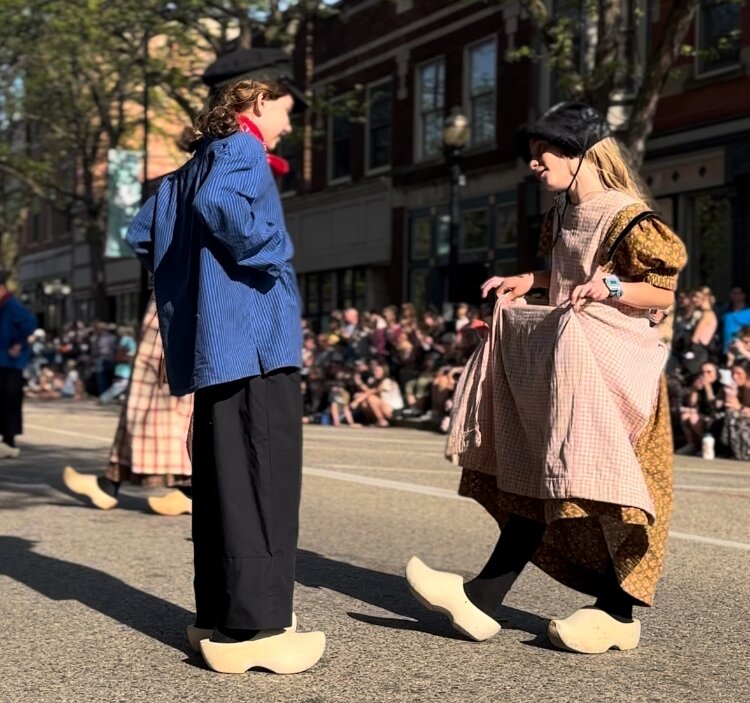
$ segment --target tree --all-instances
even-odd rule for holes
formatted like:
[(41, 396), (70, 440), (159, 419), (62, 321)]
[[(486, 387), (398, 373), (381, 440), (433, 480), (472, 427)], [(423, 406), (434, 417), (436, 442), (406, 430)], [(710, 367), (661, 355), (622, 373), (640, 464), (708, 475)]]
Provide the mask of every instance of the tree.
[(0, 234), (5, 265), (13, 266), (18, 258), (20, 240), (31, 202), (36, 197), (66, 213), (74, 230), (85, 239), (89, 252), (96, 317), (103, 318), (107, 313), (104, 249), (107, 225), (107, 153), (110, 148), (142, 148), (144, 102), (150, 101), (151, 129), (158, 129), (156, 116), (173, 115), (174, 124), (192, 123), (205, 102), (206, 89), (200, 78), (210, 62), (233, 47), (251, 48), (254, 41), (292, 49), (295, 34), (306, 20), (328, 10), (318, 0), (178, 0), (119, 0), (115, 4), (104, 0), (4, 0), (0, 5), (0, 131), (4, 137), (0, 151), (0, 189), (5, 197), (0, 208)]
[[(661, 32), (643, 60), (639, 60), (634, 44), (638, 24), (643, 21), (633, 0), (571, 0), (563, 5), (568, 14), (553, 15), (546, 0), (520, 0), (538, 31), (549, 64), (564, 95), (569, 98), (585, 100), (606, 114), (616, 98), (625, 94), (633, 94), (628, 116), (618, 132), (639, 165), (643, 161), (646, 141), (652, 130), (659, 99), (671, 71), (679, 57), (696, 52), (695, 48), (685, 46), (685, 40), (702, 0), (676, 0), (662, 5), (666, 13)], [(530, 47), (522, 47), (512, 53), (512, 58), (538, 58)], [(586, 59), (581, 61), (580, 40), (585, 33), (587, 44)], [(738, 6), (746, 5), (746, 0), (728, 0)]]
[(282, 48), (291, 55), (301, 32), (303, 36), (304, 68), (301, 88), (310, 107), (302, 117), (302, 135), (297, 140), (302, 146), (302, 191), (306, 190), (312, 179), (312, 155), (314, 114), (317, 110), (326, 111), (331, 107), (326, 99), (314, 95), (312, 89), (314, 65), (314, 31), (316, 19), (334, 16), (338, 11), (330, 5), (331, 0), (210, 0), (186, 0), (179, 4), (172, 16), (192, 32), (204, 49), (210, 50), (217, 58), (235, 49), (249, 49), (257, 46)]
[[(96, 315), (102, 319), (107, 312), (104, 258), (107, 213), (106, 170), (108, 148), (141, 147), (135, 132), (142, 123), (143, 78), (151, 72), (178, 78), (167, 63), (146, 55), (149, 37), (170, 36), (170, 22), (161, 12), (163, 3), (138, 0), (120, 0), (116, 3), (94, 0), (72, 3), (65, 0), (5, 0), (0, 11), (0, 44), (2, 48), (3, 85), (17, 88), (10, 128), (18, 136), (19, 124), (23, 137), (0, 151), (0, 170), (15, 186), (21, 203), (34, 195), (68, 214), (74, 230), (83, 235), (88, 246)], [(19, 237), (10, 225), (5, 236)], [(23, 207), (13, 210), (22, 218)]]

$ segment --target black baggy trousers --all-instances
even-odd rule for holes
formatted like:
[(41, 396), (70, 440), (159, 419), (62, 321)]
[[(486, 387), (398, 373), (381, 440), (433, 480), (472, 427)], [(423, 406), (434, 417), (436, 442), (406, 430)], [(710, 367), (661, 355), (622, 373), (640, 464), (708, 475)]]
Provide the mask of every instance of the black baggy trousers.
[(198, 390), (195, 395), (192, 463), (193, 525), (196, 613), (196, 625), (207, 628), (216, 626), (240, 629), (271, 629), (291, 626), (301, 484), (302, 440), (302, 405), (299, 370), (281, 369), (270, 373)]
[(21, 370), (13, 368), (0, 367), (0, 438), (12, 438), (22, 433), (23, 374)]

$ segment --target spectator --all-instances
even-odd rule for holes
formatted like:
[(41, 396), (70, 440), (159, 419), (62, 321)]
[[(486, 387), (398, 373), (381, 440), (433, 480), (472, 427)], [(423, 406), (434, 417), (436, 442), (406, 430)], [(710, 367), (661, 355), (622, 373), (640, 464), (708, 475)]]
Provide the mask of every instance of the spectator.
[(727, 364), (731, 367), (736, 360), (745, 359), (750, 359), (750, 324), (741, 328), (730, 345), (727, 354)]
[(706, 286), (702, 286), (694, 291), (692, 297), (695, 308), (699, 314), (697, 318), (694, 330), (691, 338), (694, 345), (701, 345), (710, 351), (714, 347), (719, 324), (718, 318), (714, 310), (715, 299), (710, 288)]
[(81, 400), (83, 396), (83, 387), (77, 367), (77, 362), (73, 359), (69, 359), (65, 364), (66, 372), (65, 379), (61, 389), (61, 397), (69, 399)]
[(15, 443), (16, 436), (22, 434), (23, 372), (31, 356), (31, 350), (28, 340), (37, 326), (36, 319), (7, 288), (8, 274), (0, 269), (0, 458), (13, 458), (18, 456), (20, 452)]
[(708, 361), (717, 361), (718, 353), (716, 347), (718, 319), (713, 309), (714, 299), (710, 289), (706, 286), (692, 291), (689, 303), (680, 295), (678, 317), (676, 321), (673, 348), (674, 357), (671, 370), (678, 374), (682, 380), (691, 382), (700, 372), (702, 365)]
[(359, 329), (359, 314), (357, 310), (353, 308), (348, 308), (343, 313), (343, 317), (341, 331), (341, 337), (348, 343), (350, 343)]
[(718, 368), (715, 364), (708, 362), (703, 364), (700, 375), (694, 380), (681, 413), (682, 428), (688, 443), (677, 453), (684, 454), (699, 454), (703, 437), (707, 433), (711, 434), (723, 408), (724, 398), (723, 388), (719, 378)]
[(459, 366), (446, 365), (437, 370), (432, 386), (431, 393), (433, 412), (437, 419), (440, 419), (440, 431), (445, 433), (448, 429), (453, 396), (456, 388), (457, 383), (463, 369)]
[(468, 315), (469, 307), (467, 303), (460, 303), (456, 305), (455, 318), (455, 324), (454, 326), (455, 332), (459, 332), (463, 327), (469, 324), (470, 320)]
[(394, 411), (401, 410), (404, 406), (401, 392), (397, 384), (390, 378), (387, 365), (380, 361), (374, 359), (370, 366), (372, 375), (369, 380), (369, 385), (356, 394), (352, 403), (352, 410), (359, 410), (367, 422), (373, 422), (379, 427), (389, 427), (389, 421), (393, 416)]
[(741, 328), (750, 325), (750, 309), (747, 305), (747, 295), (745, 289), (741, 286), (733, 286), (729, 295), (729, 303), (722, 317), (722, 347), (724, 354), (728, 353), (731, 345)]
[(317, 349), (315, 335), (305, 331), (303, 339), (302, 360), (302, 375), (306, 375), (315, 362)]
[(99, 399), (102, 404), (107, 404), (124, 396), (128, 388), (132, 370), (132, 363), (136, 353), (137, 345), (135, 339), (135, 333), (132, 328), (124, 327), (119, 330), (119, 340), (116, 347), (115, 354), (114, 378), (111, 387), (100, 395)]
[(432, 386), (435, 378), (436, 360), (437, 358), (435, 354), (429, 354), (425, 357), (422, 368), (417, 377), (409, 381), (405, 385), (405, 398), (406, 408), (403, 414), (408, 415), (422, 416), (428, 414), (431, 408), (432, 392)]
[(750, 460), (750, 360), (746, 359), (736, 360), (731, 369), (733, 385), (726, 389), (726, 414), (721, 438), (723, 443), (727, 446), (735, 459), (746, 461)]
[(111, 386), (114, 373), (114, 359), (117, 339), (107, 323), (98, 322), (95, 328), (96, 332), (94, 336), (94, 371), (96, 382), (96, 392), (100, 397)]
[(342, 415), (350, 427), (361, 426), (354, 421), (353, 415), (350, 407), (351, 399), (351, 395), (348, 388), (351, 382), (351, 377), (343, 371), (340, 371), (331, 385), (329, 395), (329, 409), (332, 424), (338, 428), (341, 424)]

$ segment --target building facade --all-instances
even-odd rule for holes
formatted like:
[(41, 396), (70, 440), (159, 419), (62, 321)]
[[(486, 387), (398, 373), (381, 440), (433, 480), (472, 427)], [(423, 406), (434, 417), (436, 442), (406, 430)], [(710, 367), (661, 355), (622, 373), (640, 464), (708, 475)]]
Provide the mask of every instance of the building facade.
[[(286, 148), (294, 169), (281, 185), (288, 226), (295, 244), (295, 261), (306, 315), (321, 324), (332, 310), (352, 305), (364, 310), (410, 300), (419, 307), (444, 305), (449, 299), (478, 302), (480, 283), (492, 274), (509, 274), (541, 265), (535, 255), (540, 216), (549, 202), (513, 151), (516, 127), (544, 111), (560, 98), (555, 78), (543, 61), (508, 61), (509, 51), (535, 42), (535, 30), (517, 0), (340, 0), (335, 16), (318, 18), (301, 32), (293, 59), (300, 86), (310, 71), (317, 104), (304, 164), (300, 148)], [(691, 257), (682, 286), (710, 285), (721, 299), (733, 283), (750, 285), (750, 6), (740, 6), (728, 0), (704, 0), (686, 43), (699, 51), (677, 63), (663, 92), (642, 170), (663, 215), (684, 239)], [(34, 310), (51, 329), (62, 319), (92, 320), (91, 272), (87, 246), (65, 218), (38, 202), (31, 215), (19, 275)], [(457, 107), (468, 117), (472, 137), (460, 156), (464, 181), (459, 190), (458, 271), (452, 292), (447, 289), (451, 253), (450, 178), (442, 141), (443, 120)], [(111, 259), (105, 271), (112, 321), (133, 321), (137, 310), (141, 271), (134, 259)], [(669, 0), (623, 0), (633, 38), (629, 49), (642, 57), (652, 50), (666, 23)], [(185, 156), (174, 151), (173, 139), (152, 132), (148, 176), (154, 179), (173, 169)], [(578, 18), (582, 38), (577, 45), (582, 63), (587, 60), (583, 0), (547, 0), (554, 13)]]
[[(285, 192), (288, 225), (296, 244), (296, 261), (306, 314), (314, 319), (349, 304), (371, 309), (408, 300), (421, 307), (446, 303), (450, 246), (449, 171), (441, 139), (444, 120), (455, 106), (468, 117), (472, 136), (461, 157), (464, 184), (461, 188), (457, 290), (449, 297), (477, 303), (480, 283), (492, 274), (508, 274), (537, 265), (535, 254), (540, 214), (549, 202), (513, 151), (515, 128), (559, 100), (555, 79), (543, 62), (507, 61), (508, 51), (534, 42), (534, 30), (518, 2), (415, 0), (343, 0), (338, 16), (314, 24), (314, 91), (328, 102), (327, 114), (316, 118), (311, 177), (303, 194), (297, 178)], [(750, 9), (720, 0), (706, 0), (686, 41), (698, 49), (697, 58), (684, 58), (674, 68), (660, 103), (643, 170), (659, 208), (687, 242), (692, 261), (683, 277), (683, 286), (711, 285), (721, 298), (733, 282), (749, 284), (750, 218), (748, 211), (748, 134), (750, 107)], [(634, 30), (633, 52), (649, 52), (663, 28), (669, 3), (658, 0), (631, 0), (627, 5)], [(555, 0), (553, 11), (583, 15), (580, 0)]]

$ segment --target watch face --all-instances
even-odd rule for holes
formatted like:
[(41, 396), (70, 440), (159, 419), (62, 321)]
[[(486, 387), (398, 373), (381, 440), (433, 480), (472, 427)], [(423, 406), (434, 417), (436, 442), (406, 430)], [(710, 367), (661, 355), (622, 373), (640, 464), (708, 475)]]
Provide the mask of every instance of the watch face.
[(619, 278), (613, 275), (607, 275), (604, 280), (605, 285), (610, 292), (611, 297), (618, 297), (622, 294), (622, 290)]

